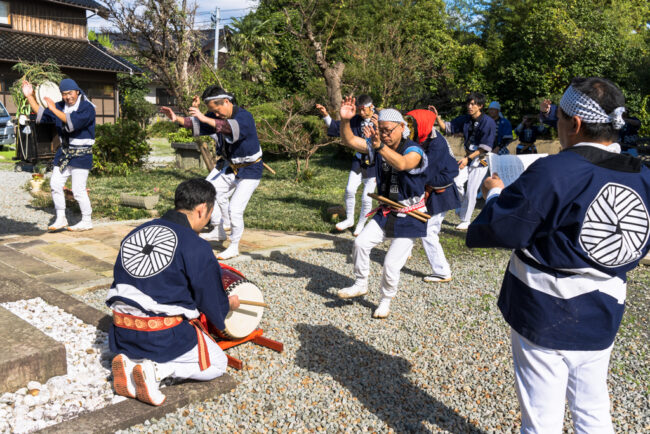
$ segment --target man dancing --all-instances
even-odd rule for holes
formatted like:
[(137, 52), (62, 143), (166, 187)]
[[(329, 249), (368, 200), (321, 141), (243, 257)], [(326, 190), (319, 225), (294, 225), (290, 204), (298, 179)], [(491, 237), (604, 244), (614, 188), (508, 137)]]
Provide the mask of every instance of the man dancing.
[(216, 201), (211, 219), (213, 230), (201, 236), (210, 241), (223, 241), (227, 239), (221, 214), (229, 211), (231, 230), (229, 247), (217, 256), (223, 260), (239, 256), (239, 245), (244, 229), (244, 212), (251, 197), (260, 182), (263, 170), (262, 153), (254, 119), (250, 113), (237, 105), (234, 95), (215, 85), (207, 88), (201, 97), (208, 108), (208, 112), (204, 114), (199, 110), (200, 99), (196, 96), (190, 111), (191, 118), (178, 117), (169, 107), (162, 107), (161, 111), (172, 121), (193, 131), (194, 136), (210, 135), (215, 139), (217, 154), (222, 156), (226, 163), (221, 170), (214, 168), (206, 179), (212, 183), (216, 191)]
[[(394, 109), (385, 109), (379, 112), (377, 129), (374, 124), (365, 128), (368, 140), (356, 136), (351, 129), (351, 120), (355, 114), (355, 98), (347, 97), (341, 105), (341, 135), (344, 144), (359, 152), (368, 154), (371, 160), (376, 160), (378, 193), (379, 194), (414, 210), (425, 208), (424, 186), (426, 179), (427, 158), (421, 147), (407, 138), (409, 134), (406, 122), (400, 113)], [(372, 317), (384, 318), (389, 315), (391, 300), (397, 295), (400, 271), (410, 254), (415, 239), (426, 236), (426, 223), (400, 212), (381, 206), (378, 211), (355, 240), (353, 253), (355, 282), (352, 286), (338, 291), (338, 297), (345, 299), (365, 295), (368, 291), (368, 277), (370, 265), (369, 255), (373, 247), (388, 238), (393, 239), (384, 260), (381, 284), (382, 298)]]
[(110, 350), (117, 354), (112, 363), (114, 387), (117, 394), (137, 399), (151, 405), (161, 405), (166, 397), (158, 390), (161, 380), (168, 377), (208, 381), (221, 375), (226, 371), (227, 358), (221, 349), (201, 327), (197, 319), (202, 312), (212, 324), (221, 329), (225, 328), (224, 320), (230, 309), (237, 309), (240, 303), (237, 296), (227, 297), (222, 285), (220, 266), (209, 244), (197, 235), (210, 219), (215, 201), (215, 191), (211, 183), (202, 179), (191, 179), (180, 184), (175, 191), (175, 210), (168, 211), (163, 217), (146, 223), (136, 228), (123, 240), (114, 268), (114, 281), (108, 293), (106, 303), (113, 310), (113, 321), (109, 334)]
[(521, 409), (522, 433), (562, 433), (566, 398), (568, 400), (575, 431), (579, 433), (613, 433), (607, 384), (607, 371), (614, 340), (623, 315), (626, 295), (626, 273), (634, 268), (649, 250), (650, 171), (640, 160), (621, 154), (616, 142), (619, 129), (623, 126), (624, 96), (611, 81), (599, 78), (575, 78), (562, 97), (558, 110), (558, 136), (563, 149), (559, 154), (537, 160), (507, 189), (496, 174), (486, 179), (482, 187), (488, 203), (469, 228), (466, 242), (469, 247), (500, 247), (514, 250), (504, 277), (498, 304), (505, 319), (511, 327), (511, 340), (517, 393)]
[[(478, 92), (471, 92), (466, 99), (467, 114), (457, 117), (450, 122), (446, 122), (438, 116), (437, 121), (441, 130), (446, 134), (462, 133), (464, 137), (464, 144), (466, 156), (458, 162), (459, 169), (468, 168), (468, 174), (467, 187), (463, 198), (459, 215), (461, 222), (456, 228), (460, 230), (467, 230), (469, 225), (476, 202), (477, 194), (482, 182), (488, 171), (485, 155), (492, 150), (496, 133), (496, 125), (493, 119), (482, 112), (485, 102), (485, 96)], [(431, 106), (429, 107), (438, 115), (436, 108)]]
[[(33, 111), (37, 113), (36, 123), (46, 122), (55, 123), (62, 145), (57, 149), (54, 159), (54, 165), (50, 183), (56, 215), (55, 221), (49, 225), (48, 230), (55, 231), (66, 228), (71, 231), (83, 231), (92, 229), (92, 207), (87, 193), (86, 184), (89, 173), (93, 165), (92, 147), (95, 142), (95, 127), (96, 117), (95, 106), (88, 99), (74, 80), (70, 79), (63, 79), (60, 84), (62, 102), (55, 103), (48, 97), (44, 98), (49, 108), (40, 107), (34, 95), (33, 86), (27, 81), (23, 81), (22, 91)], [(81, 221), (72, 226), (68, 226), (65, 210), (66, 206), (64, 192), (65, 183), (70, 176), (72, 191), (75, 199), (78, 203), (82, 216)]]
[[(342, 231), (354, 225), (354, 213), (356, 192), (360, 184), (364, 184), (361, 200), (361, 206), (359, 219), (353, 233), (355, 237), (360, 234), (367, 220), (366, 216), (372, 207), (372, 200), (367, 194), (374, 192), (376, 187), (376, 164), (369, 159), (367, 155), (356, 151), (351, 167), (345, 192), (346, 219), (336, 224), (336, 229)], [(372, 124), (372, 117), (374, 113), (374, 107), (371, 97), (367, 95), (362, 95), (356, 99), (357, 113), (350, 121), (350, 126), (355, 136), (363, 137), (363, 128)], [(324, 106), (317, 104), (316, 108), (320, 112), (327, 127), (327, 135), (338, 138), (341, 134), (340, 127), (341, 121), (332, 120)]]

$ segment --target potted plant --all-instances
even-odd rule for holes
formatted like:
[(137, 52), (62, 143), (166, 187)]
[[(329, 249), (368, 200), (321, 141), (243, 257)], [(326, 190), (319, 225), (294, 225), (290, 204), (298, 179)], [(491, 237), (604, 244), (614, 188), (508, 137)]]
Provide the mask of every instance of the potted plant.
[(158, 188), (154, 188), (153, 194), (148, 192), (142, 193), (124, 193), (124, 192), (120, 194), (120, 202), (122, 205), (149, 210), (152, 210), (158, 202), (159, 200)]
[(201, 157), (201, 153), (199, 147), (191, 133), (191, 131), (187, 129), (181, 129), (179, 130), (168, 134), (168, 138), (171, 144), (171, 147), (175, 150), (176, 158), (176, 165), (178, 169), (205, 168), (205, 165)]
[(39, 165), (35, 165), (33, 171), (32, 178), (29, 182), (31, 191), (34, 193), (37, 193), (41, 191), (42, 186), (44, 182), (44, 176), (45, 168)]

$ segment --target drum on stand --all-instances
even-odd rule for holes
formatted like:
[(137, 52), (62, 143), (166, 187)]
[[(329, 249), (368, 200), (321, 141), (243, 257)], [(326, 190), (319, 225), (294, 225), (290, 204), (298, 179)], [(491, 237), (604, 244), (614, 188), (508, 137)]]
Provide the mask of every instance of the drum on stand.
[[(238, 308), (229, 312), (225, 319), (225, 329), (220, 331), (220, 334), (227, 339), (241, 339), (246, 337), (256, 330), (262, 318), (264, 307), (243, 304)], [(220, 264), (221, 266), (222, 281), (224, 289), (228, 296), (236, 295), (242, 300), (263, 303), (263, 295), (261, 290), (253, 283), (245, 278), (243, 274), (237, 270), (224, 264)]]

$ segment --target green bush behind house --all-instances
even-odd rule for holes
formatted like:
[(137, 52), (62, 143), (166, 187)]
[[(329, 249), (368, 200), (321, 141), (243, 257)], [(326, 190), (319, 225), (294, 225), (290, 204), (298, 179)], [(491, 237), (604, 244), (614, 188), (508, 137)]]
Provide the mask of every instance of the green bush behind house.
[(148, 155), (151, 149), (147, 141), (147, 133), (136, 121), (120, 119), (114, 124), (96, 125), (96, 141), (93, 147), (93, 171), (97, 173), (127, 175), (135, 168), (141, 167), (144, 162), (144, 158)]

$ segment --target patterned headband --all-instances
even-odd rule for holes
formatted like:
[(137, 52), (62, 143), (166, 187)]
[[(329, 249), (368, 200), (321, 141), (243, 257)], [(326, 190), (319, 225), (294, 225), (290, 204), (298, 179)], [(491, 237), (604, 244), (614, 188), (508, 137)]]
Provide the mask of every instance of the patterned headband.
[(222, 95), (212, 96), (208, 97), (203, 100), (206, 101), (207, 101), (219, 99), (225, 99), (232, 100), (233, 97), (229, 95), (224, 94), (220, 94)]
[(402, 138), (406, 138), (410, 136), (410, 130), (408, 127), (407, 123), (404, 119), (400, 112), (395, 109), (389, 109), (384, 109), (380, 111), (378, 117), (378, 121), (384, 121), (391, 122), (400, 123), (404, 125), (404, 130), (402, 134)]
[(621, 115), (625, 112), (625, 107), (617, 107), (609, 116), (595, 101), (585, 94), (569, 85), (560, 102), (560, 106), (565, 113), (570, 116), (578, 116), (587, 123), (612, 123), (615, 129), (621, 129), (624, 125), (624, 121)]

